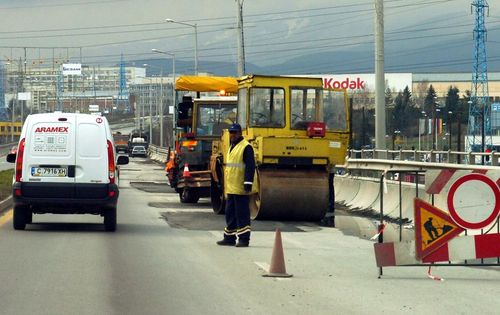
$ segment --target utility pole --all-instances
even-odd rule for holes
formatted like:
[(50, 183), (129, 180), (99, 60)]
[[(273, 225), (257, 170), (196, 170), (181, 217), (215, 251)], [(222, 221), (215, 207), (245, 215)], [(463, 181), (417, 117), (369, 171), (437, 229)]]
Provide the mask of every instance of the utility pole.
[(94, 104), (97, 104), (96, 87), (96, 77), (95, 66), (93, 66), (93, 84), (94, 100)]
[(175, 148), (176, 138), (176, 133), (177, 121), (176, 117), (177, 115), (176, 92), (175, 87), (176, 81), (175, 60), (175, 54), (172, 55), (173, 59), (173, 72), (172, 93), (172, 100), (173, 104), (172, 109), (173, 107), (172, 117), (172, 121), (173, 127), (172, 131), (173, 135), (172, 136), (172, 147)]
[[(485, 148), (491, 148), (492, 142), (492, 136), (490, 120), (491, 116), (491, 109), (489, 101), (486, 46), (487, 36), (487, 32), (485, 24), (485, 16), (489, 11), (489, 6), (486, 0), (472, 0), (472, 9), (475, 15), (475, 23), (473, 35), (474, 43), (474, 58), (472, 78), (472, 87), (469, 110), (468, 129), (465, 149), (469, 151), (478, 151), (485, 152)], [(481, 163), (484, 164), (484, 156)]]
[(243, 17), (243, 4), (244, 0), (236, 0), (237, 4), (237, 30), (238, 32), (237, 36), (238, 58), (238, 62), (237, 73), (239, 77), (243, 76), (245, 73), (245, 59), (244, 40)]
[(385, 97), (385, 86), (384, 63), (384, 28), (383, 5), (383, 0), (375, 0), (375, 13), (376, 11), (375, 20), (375, 112), (376, 116), (375, 131), (375, 147), (378, 149), (386, 149), (385, 136), (386, 132)]
[(150, 80), (149, 89), (149, 118), (150, 122), (149, 123), (149, 144), (152, 144), (152, 91), (153, 85), (152, 80)]
[[(24, 79), (26, 75), (27, 71), (27, 50), (25, 46), (24, 51), (24, 70), (22, 71), (21, 78), (21, 92), (25, 92), (24, 87)], [(20, 113), (21, 113), (21, 116), (20, 120), (21, 124), (23, 123), (24, 119), (24, 107), (27, 102), (26, 100), (23, 100)]]
[(161, 66), (160, 75), (160, 91), (159, 110), (160, 130), (160, 147), (163, 147), (163, 66)]
[(15, 98), (12, 105), (11, 112), (11, 118), (12, 122), (11, 127), (11, 142), (14, 142), (14, 132), (15, 114), (15, 108), (17, 107), (18, 103), (18, 92), (19, 94), (18, 88), (18, 84), (16, 84), (16, 89)]

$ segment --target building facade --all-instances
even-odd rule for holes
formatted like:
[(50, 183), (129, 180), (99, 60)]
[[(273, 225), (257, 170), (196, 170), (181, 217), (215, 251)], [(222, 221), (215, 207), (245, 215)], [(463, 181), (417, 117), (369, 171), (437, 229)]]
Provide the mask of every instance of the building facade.
[[(120, 83), (120, 67), (105, 67), (81, 65), (81, 74), (64, 74), (61, 67), (41, 67), (26, 69), (10, 64), (6, 69), (6, 83), (4, 87), (6, 107), (10, 103), (23, 100), (24, 108), (30, 113), (50, 112), (56, 110), (58, 102), (63, 105), (61, 110), (87, 112), (89, 104), (98, 104), (104, 112), (107, 108), (111, 109), (118, 104), (118, 94)], [(128, 87), (139, 79), (146, 76), (145, 68), (133, 67), (125, 67), (125, 78)], [(16, 99), (22, 91), (27, 99)]]
[[(472, 73), (385, 73), (385, 79), (386, 85), (385, 89), (390, 89), (393, 96), (402, 91), (407, 86), (412, 94), (417, 106), (422, 106), (421, 102), (427, 93), (431, 84), (435, 90), (439, 102), (444, 102), (448, 91), (451, 86), (458, 88), (462, 98), (466, 92), (472, 89)], [(375, 102), (375, 75), (370, 73), (368, 74), (330, 74), (314, 75), (315, 77), (323, 77), (324, 87), (329, 88), (347, 88), (349, 93), (354, 100), (354, 108), (359, 108), (364, 107), (369, 108), (374, 106)], [(488, 72), (490, 103), (500, 102), (500, 72)]]

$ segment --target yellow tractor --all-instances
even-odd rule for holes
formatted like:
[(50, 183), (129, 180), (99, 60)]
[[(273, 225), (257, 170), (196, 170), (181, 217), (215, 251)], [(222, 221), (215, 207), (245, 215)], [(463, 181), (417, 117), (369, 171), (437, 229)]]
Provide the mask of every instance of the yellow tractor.
[[(345, 90), (324, 90), (322, 78), (249, 75), (238, 79), (238, 123), (242, 126), (244, 138), (250, 142), (254, 149), (257, 168), (257, 180), (258, 194), (252, 195), (250, 207), (252, 219), (306, 220), (315, 221), (323, 218), (328, 208), (330, 191), (329, 178), (335, 164), (344, 164), (348, 144), (349, 130), (348, 96)], [(219, 140), (212, 143), (211, 172), (211, 199), (214, 212), (223, 214), (225, 205), (224, 188), (224, 164), (230, 144), (227, 128)]]

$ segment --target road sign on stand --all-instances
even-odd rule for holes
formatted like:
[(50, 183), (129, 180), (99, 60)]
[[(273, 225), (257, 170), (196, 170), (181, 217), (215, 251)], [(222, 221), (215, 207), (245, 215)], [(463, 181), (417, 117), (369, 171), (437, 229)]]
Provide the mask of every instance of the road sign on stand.
[(500, 190), (497, 184), (492, 179), (485, 175), (477, 173), (470, 173), (458, 178), (451, 186), (448, 194), (447, 201), (448, 208), (451, 218), (460, 226), (466, 229), (480, 229), (485, 227), (492, 223), (498, 216), (500, 212)]
[(455, 224), (449, 215), (436, 207), (420, 199), (415, 198), (414, 205), (415, 231), (416, 258), (421, 259), (444, 245), (450, 240), (464, 231), (464, 229)]

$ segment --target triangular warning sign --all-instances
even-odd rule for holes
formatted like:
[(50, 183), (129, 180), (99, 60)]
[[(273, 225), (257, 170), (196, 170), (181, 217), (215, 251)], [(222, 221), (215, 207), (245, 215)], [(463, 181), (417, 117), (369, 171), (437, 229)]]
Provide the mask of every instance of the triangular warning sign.
[(448, 214), (428, 203), (418, 198), (415, 198), (414, 205), (414, 210), (416, 243), (416, 258), (421, 259), (445, 244), (450, 240), (464, 231), (464, 229), (456, 225)]

